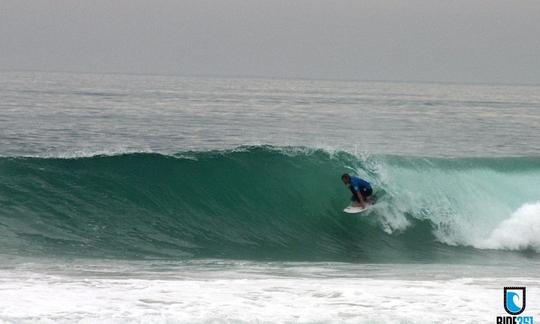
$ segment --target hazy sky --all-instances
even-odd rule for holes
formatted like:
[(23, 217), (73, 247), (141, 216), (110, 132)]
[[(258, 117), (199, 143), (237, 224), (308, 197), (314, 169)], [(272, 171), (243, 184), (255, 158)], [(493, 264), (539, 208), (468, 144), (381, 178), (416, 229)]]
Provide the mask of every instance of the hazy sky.
[(408, 80), (510, 83), (540, 83), (540, 0), (234, 0), (0, 0), (0, 70), (29, 69), (63, 71), (123, 72), (213, 76), (249, 76), (379, 80)]

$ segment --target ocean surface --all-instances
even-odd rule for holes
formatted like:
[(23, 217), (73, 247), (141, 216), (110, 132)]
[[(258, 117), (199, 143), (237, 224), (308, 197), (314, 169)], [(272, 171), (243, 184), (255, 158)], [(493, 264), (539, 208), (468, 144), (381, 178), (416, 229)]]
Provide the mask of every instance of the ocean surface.
[[(134, 75), (26, 72), (0, 72), (0, 323), (329, 323), (470, 323), (493, 322), (504, 313), (502, 288), (506, 286), (527, 286), (527, 304), (525, 313), (540, 321), (540, 86), (482, 85), (258, 79), (221, 79)], [(360, 175), (373, 183), (378, 204), (361, 215), (344, 214), (350, 195), (339, 179), (344, 171)]]

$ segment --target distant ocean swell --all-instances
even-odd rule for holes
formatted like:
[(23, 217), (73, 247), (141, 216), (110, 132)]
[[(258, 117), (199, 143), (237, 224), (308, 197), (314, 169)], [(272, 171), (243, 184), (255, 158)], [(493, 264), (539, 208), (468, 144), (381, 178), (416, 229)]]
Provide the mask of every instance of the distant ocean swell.
[[(540, 257), (540, 158), (431, 158), (376, 155), (360, 158), (344, 152), (329, 152), (304, 148), (282, 148), (259, 146), (225, 151), (189, 152), (171, 156), (149, 153), (138, 153), (70, 158), (0, 157), (0, 254), (63, 255), (78, 257), (147, 258), (219, 258), (281, 260), (327, 260), (369, 262), (390, 262), (404, 259), (423, 260), (453, 256), (479, 256), (491, 253), (527, 253)], [(345, 171), (356, 173), (374, 182), (378, 204), (364, 217), (344, 214), (342, 210), (348, 203), (349, 193), (338, 178)]]

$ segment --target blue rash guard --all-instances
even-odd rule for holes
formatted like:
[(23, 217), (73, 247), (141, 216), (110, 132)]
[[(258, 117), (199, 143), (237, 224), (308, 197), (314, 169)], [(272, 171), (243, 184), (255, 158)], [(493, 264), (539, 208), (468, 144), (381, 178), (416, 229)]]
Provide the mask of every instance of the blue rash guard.
[(356, 201), (358, 201), (358, 198), (356, 194), (357, 192), (361, 194), (364, 199), (372, 195), (372, 188), (370, 183), (358, 177), (352, 176), (351, 175), (350, 180), (349, 188), (353, 194), (351, 200)]

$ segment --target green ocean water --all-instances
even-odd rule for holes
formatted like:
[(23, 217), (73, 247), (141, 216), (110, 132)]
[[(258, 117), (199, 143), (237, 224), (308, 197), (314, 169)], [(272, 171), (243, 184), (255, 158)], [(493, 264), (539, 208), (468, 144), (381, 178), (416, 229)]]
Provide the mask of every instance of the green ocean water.
[[(98, 257), (191, 259), (196, 258), (216, 258), (291, 261), (341, 261), (372, 262), (469, 260), (477, 256), (484, 262), (497, 257), (496, 251), (510, 250), (522, 254), (528, 251), (535, 256), (540, 249), (540, 240), (524, 232), (527, 226), (536, 226), (536, 214), (540, 206), (535, 200), (540, 194), (540, 160), (536, 158), (468, 158), (450, 159), (375, 155), (361, 159), (350, 154), (294, 147), (281, 148), (261, 146), (211, 152), (187, 152), (175, 155), (139, 153), (78, 158), (0, 158), (1, 252), (34, 255), (60, 255)], [(370, 179), (376, 189), (377, 205), (364, 216), (343, 214), (342, 210), (348, 203), (348, 191), (339, 181), (339, 174), (349, 171)], [(502, 223), (513, 217), (527, 223), (521, 225), (504, 228), (523, 239), (518, 241), (494, 237)], [(532, 211), (515, 215), (519, 208), (530, 203)]]

